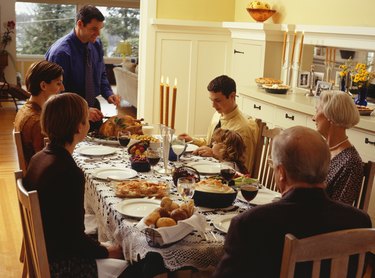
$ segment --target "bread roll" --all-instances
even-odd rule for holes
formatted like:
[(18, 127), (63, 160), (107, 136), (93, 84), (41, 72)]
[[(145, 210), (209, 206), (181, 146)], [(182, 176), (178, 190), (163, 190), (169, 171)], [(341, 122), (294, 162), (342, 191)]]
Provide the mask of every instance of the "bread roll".
[(161, 208), (165, 208), (166, 210), (170, 210), (170, 206), (172, 205), (172, 200), (168, 197), (163, 197), (161, 201), (160, 206)]
[(184, 220), (188, 218), (188, 216), (185, 210), (184, 210), (180, 208), (176, 208), (178, 209), (174, 209), (170, 214), (170, 217), (176, 221), (177, 223), (180, 220)]
[(158, 219), (156, 223), (156, 227), (158, 228), (163, 227), (167, 227), (177, 225), (176, 221), (174, 219), (167, 217), (162, 217)]
[(144, 219), (144, 223), (148, 226), (153, 225), (155, 225), (157, 221), (160, 217), (160, 213), (156, 210), (151, 213)]
[(172, 203), (170, 207), (171, 212), (172, 211), (178, 208), (180, 208), (180, 207), (177, 203), (173, 202)]
[(159, 208), (158, 211), (160, 215), (160, 217), (170, 217), (170, 212), (165, 208)]

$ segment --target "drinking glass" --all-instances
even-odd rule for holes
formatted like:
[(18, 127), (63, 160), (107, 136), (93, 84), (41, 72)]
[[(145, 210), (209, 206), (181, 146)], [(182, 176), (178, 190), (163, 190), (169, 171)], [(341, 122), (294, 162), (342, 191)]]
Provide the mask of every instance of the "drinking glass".
[(151, 166), (151, 171), (154, 172), (154, 168), (156, 164), (160, 161), (161, 155), (161, 149), (159, 148), (154, 149), (148, 148), (146, 152), (146, 158), (149, 163)]
[(193, 177), (179, 177), (177, 181), (177, 190), (178, 192), (181, 196), (184, 201), (187, 201), (187, 199), (192, 197), (194, 192), (195, 186), (195, 178)]
[(220, 173), (223, 178), (226, 182), (226, 184), (230, 184), (228, 183), (232, 180), (236, 173), (235, 167), (235, 163), (233, 162), (229, 162), (225, 161), (220, 163)]
[(173, 152), (176, 154), (177, 160), (178, 165), (180, 162), (180, 157), (183, 153), (185, 151), (186, 147), (185, 139), (175, 139), (172, 143), (172, 148)]
[(130, 139), (131, 133), (128, 131), (119, 131), (117, 137), (120, 144), (120, 145), (124, 147), (123, 154), (125, 157), (125, 147), (129, 144), (131, 137)]
[(256, 196), (258, 192), (259, 188), (259, 184), (255, 183), (251, 183), (253, 184), (242, 185), (240, 188), (242, 195), (247, 202), (248, 202), (248, 206), (250, 207), (250, 201), (254, 199)]

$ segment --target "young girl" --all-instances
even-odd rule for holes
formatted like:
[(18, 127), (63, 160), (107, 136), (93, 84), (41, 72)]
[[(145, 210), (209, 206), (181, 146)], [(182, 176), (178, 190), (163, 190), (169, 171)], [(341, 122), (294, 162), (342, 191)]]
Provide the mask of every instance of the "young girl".
[(249, 173), (244, 163), (245, 159), (245, 155), (246, 147), (242, 138), (237, 132), (229, 130), (219, 128), (214, 131), (212, 138), (214, 143), (212, 149), (214, 157), (220, 161), (230, 161), (236, 163), (236, 170), (244, 174), (248, 174)]

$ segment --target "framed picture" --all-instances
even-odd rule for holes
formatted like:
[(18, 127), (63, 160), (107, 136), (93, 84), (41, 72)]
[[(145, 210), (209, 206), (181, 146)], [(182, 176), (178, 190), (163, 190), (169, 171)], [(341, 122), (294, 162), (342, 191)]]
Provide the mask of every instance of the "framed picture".
[(322, 72), (314, 72), (314, 76), (313, 74), (314, 77), (313, 82), (315, 83), (313, 83), (316, 88), (318, 81), (323, 81), (324, 79), (324, 73)]
[(331, 90), (332, 88), (332, 83), (323, 81), (318, 81), (317, 84), (315, 92), (316, 97), (317, 96), (319, 96), (322, 91), (325, 90)]
[(309, 87), (310, 83), (310, 72), (307, 71), (303, 71), (299, 73), (298, 83), (298, 87), (306, 88)]
[(335, 82), (334, 86), (337, 88), (341, 88), (340, 87), (341, 80), (340, 71), (336, 71), (335, 74)]

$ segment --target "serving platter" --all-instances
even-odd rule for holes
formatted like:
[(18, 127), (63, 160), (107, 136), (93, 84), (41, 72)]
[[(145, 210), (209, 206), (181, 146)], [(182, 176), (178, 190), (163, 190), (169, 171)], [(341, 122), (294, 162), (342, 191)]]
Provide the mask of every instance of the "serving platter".
[(238, 214), (225, 214), (227, 215), (222, 215), (218, 216), (213, 220), (213, 224), (215, 228), (224, 233), (227, 233), (229, 229), (229, 228), (232, 218), (236, 216)]
[(92, 174), (94, 178), (105, 180), (108, 180), (121, 181), (133, 178), (137, 176), (137, 172), (135, 170), (127, 168), (101, 168), (94, 170)]
[(106, 146), (96, 145), (92, 145), (94, 146), (84, 146), (76, 149), (76, 152), (82, 155), (91, 156), (103, 156), (112, 154), (116, 152), (117, 150), (117, 149), (112, 147)]
[(160, 207), (160, 201), (158, 200), (142, 198), (137, 198), (135, 199), (130, 199), (124, 200), (116, 204), (115, 205), (115, 209), (122, 214), (126, 216), (127, 216), (140, 219), (148, 215), (153, 211), (159, 207)]

